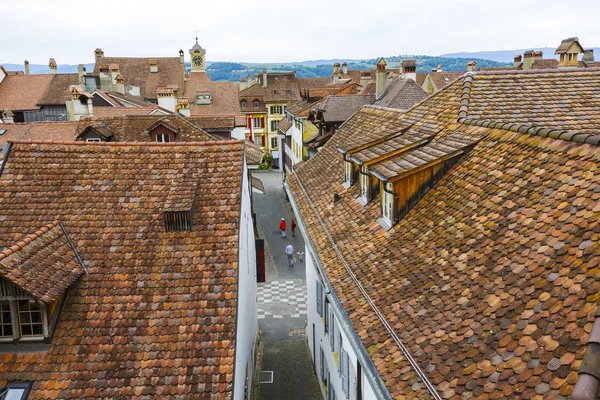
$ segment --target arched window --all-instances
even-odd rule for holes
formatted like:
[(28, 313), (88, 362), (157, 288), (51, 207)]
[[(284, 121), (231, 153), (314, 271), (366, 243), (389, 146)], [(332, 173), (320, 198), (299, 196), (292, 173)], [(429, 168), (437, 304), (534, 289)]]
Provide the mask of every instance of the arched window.
[(246, 100), (242, 100), (241, 103), (241, 107), (242, 109), (246, 109), (247, 108), (247, 104)]
[(261, 103), (257, 100), (254, 100), (253, 105), (254, 108), (259, 108), (260, 104)]

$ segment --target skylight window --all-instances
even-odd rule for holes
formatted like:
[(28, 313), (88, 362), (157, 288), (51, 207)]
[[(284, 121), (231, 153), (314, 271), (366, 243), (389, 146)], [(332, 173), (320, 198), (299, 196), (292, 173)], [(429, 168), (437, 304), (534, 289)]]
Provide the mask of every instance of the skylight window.
[(6, 131), (7, 130), (1, 129), (0, 130), (0, 136), (4, 134)]

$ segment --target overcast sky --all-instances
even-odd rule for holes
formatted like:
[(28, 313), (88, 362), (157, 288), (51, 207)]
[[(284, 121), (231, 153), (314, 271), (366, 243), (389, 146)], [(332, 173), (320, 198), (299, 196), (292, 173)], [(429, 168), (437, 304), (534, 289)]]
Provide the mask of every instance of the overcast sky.
[(101, 47), (107, 56), (177, 56), (179, 49), (183, 48), (189, 61), (188, 49), (194, 44), (194, 30), (199, 29), (199, 44), (207, 49), (207, 61), (284, 62), (337, 58), (356, 59), (405, 54), (437, 55), (450, 52), (512, 49), (544, 46), (555, 47), (566, 37), (578, 36), (584, 47), (600, 46), (600, 0), (594, 0), (428, 0), (424, 1), (386, 0), (308, 0), (288, 1), (194, 0), (190, 1), (126, 0), (79, 1), (65, 0), (0, 0), (1, 27), (0, 32), (0, 63), (21, 63), (26, 59), (35, 64), (47, 64), (50, 57), (54, 57), (59, 65), (93, 62), (94, 48)]

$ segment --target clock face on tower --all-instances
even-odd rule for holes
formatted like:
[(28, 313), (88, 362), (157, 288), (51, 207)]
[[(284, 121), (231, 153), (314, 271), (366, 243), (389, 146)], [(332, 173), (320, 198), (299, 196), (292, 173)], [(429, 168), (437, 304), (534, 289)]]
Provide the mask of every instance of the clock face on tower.
[(202, 64), (202, 57), (198, 55), (194, 55), (192, 58), (192, 62), (196, 65), (198, 65), (198, 66)]

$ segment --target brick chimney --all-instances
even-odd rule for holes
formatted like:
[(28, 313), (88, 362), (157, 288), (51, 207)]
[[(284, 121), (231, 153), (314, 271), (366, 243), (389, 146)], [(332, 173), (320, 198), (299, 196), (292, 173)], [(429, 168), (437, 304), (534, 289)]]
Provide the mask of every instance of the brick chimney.
[(522, 61), (522, 57), (519, 53), (518, 55), (515, 55), (514, 58), (513, 67), (515, 68), (519, 68), (521, 65)]
[(26, 75), (30, 75), (30, 69), (29, 62), (30, 61), (26, 60), (24, 62), (25, 69), (25, 73)]
[(415, 81), (416, 83), (416, 60), (403, 60), (401, 64), (401, 68), (402, 76), (403, 79), (411, 79)]
[(477, 65), (476, 61), (469, 61), (467, 65), (467, 71), (471, 72), (475, 72), (476, 70)]
[(54, 58), (50, 58), (49, 63), (49, 65), (50, 73), (55, 74), (57, 73), (57, 64)]
[(263, 87), (267, 87), (267, 69), (263, 69), (262, 74), (262, 85)]
[(179, 50), (180, 64), (185, 64), (184, 53), (185, 52), (181, 49)]
[(342, 73), (343, 75), (347, 75), (348, 71), (348, 66), (347, 62), (343, 62), (342, 65)]
[(376, 65), (376, 99), (381, 98), (385, 92), (385, 83), (387, 78), (387, 74), (386, 67), (387, 64), (383, 58), (380, 58)]

